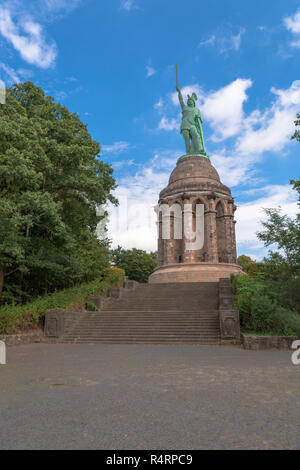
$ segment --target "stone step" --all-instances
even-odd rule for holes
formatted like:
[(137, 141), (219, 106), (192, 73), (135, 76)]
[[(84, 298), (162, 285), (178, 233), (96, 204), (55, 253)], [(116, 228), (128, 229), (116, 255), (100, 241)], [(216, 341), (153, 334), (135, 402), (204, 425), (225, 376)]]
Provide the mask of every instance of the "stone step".
[[(168, 314), (164, 314), (164, 312), (159, 311), (155, 312), (151, 311), (143, 311), (145, 312), (135, 311), (137, 312), (132, 311), (124, 313), (117, 311), (113, 311), (111, 312), (105, 312), (103, 315), (102, 311), (98, 316), (91, 318), (92, 320), (117, 318), (119, 319), (126, 318), (131, 319), (129, 318), (137, 319), (135, 318), (164, 319), (183, 319), (187, 318), (192, 319), (199, 319), (199, 320), (208, 318), (218, 318), (217, 314), (208, 314), (206, 313), (202, 314), (198, 312), (189, 312), (189, 314), (180, 311)], [(89, 320), (88, 316), (83, 320)]]
[(187, 340), (165, 339), (166, 340), (161, 339), (157, 340), (158, 339), (128, 340), (119, 340), (121, 339), (116, 340), (112, 339), (113, 340), (89, 340), (91, 339), (83, 340), (78, 340), (74, 339), (62, 341), (66, 343), (87, 344), (179, 344), (212, 345), (220, 345), (220, 339), (215, 339), (211, 340), (198, 338), (200, 339)]
[(219, 323), (217, 319), (205, 319), (201, 321), (199, 320), (193, 320), (187, 321), (183, 319), (179, 319), (175, 321), (169, 321), (162, 319), (163, 320), (145, 319), (130, 319), (126, 318), (122, 319), (118, 319), (114, 318), (115, 319), (108, 319), (100, 321), (95, 321), (83, 322), (77, 325), (70, 326), (71, 328), (84, 325), (98, 326), (110, 324), (119, 325), (117, 324), (123, 325), (128, 322), (131, 328), (135, 325), (157, 325), (161, 326), (165, 325), (169, 327), (173, 324), (176, 324), (181, 327), (185, 325), (197, 326), (198, 325), (218, 325)]
[[(131, 324), (127, 326), (124, 324), (119, 326), (117, 323), (111, 324), (105, 323), (107, 324), (99, 324), (94, 326), (95, 329), (105, 329), (109, 328), (118, 329), (122, 328), (122, 330), (127, 329), (144, 329), (142, 328), (149, 329), (155, 329), (153, 330), (162, 329), (183, 330), (196, 328), (202, 330), (214, 328), (218, 328), (218, 323), (216, 322), (214, 323), (206, 323), (202, 325), (198, 323), (195, 323), (189, 326), (186, 324), (182, 324), (177, 326), (173, 326), (168, 323), (150, 323), (144, 324), (146, 323)], [(87, 324), (89, 325), (84, 324), (72, 329), (72, 331), (78, 331), (84, 328), (89, 330), (93, 330), (93, 324)]]
[(144, 304), (138, 305), (123, 304), (119, 306), (110, 306), (110, 308), (105, 308), (106, 311), (115, 311), (126, 310), (137, 311), (142, 309), (145, 311), (159, 311), (163, 309), (170, 310), (184, 311), (188, 307), (189, 310), (195, 312), (203, 312), (209, 309), (207, 308), (215, 306), (202, 305), (204, 306), (196, 305), (192, 305), (168, 304), (164, 305), (161, 303), (153, 305)]
[(84, 337), (85, 336), (76, 337), (66, 337), (62, 338), (62, 341), (71, 341), (75, 342), (82, 341), (99, 342), (97, 341), (116, 342), (141, 342), (145, 341), (158, 342), (176, 341), (187, 342), (196, 342), (200, 341), (205, 342), (219, 342), (221, 338), (217, 336), (205, 337), (199, 336), (191, 337), (165, 336), (130, 336), (124, 336), (120, 337), (114, 336), (92, 337), (88, 336)]
[(85, 329), (67, 332), (63, 336), (74, 336), (87, 335), (94, 336), (108, 335), (129, 335), (133, 334), (138, 335), (150, 334), (155, 335), (198, 335), (217, 335), (219, 330), (215, 329), (209, 329), (197, 330), (193, 329), (189, 330), (167, 330), (145, 329), (123, 330), (115, 330), (111, 329), (94, 331), (93, 330)]
[(164, 335), (181, 335), (179, 336), (186, 335), (218, 335), (219, 333), (218, 329), (214, 328), (215, 329), (203, 330), (191, 330), (187, 331), (183, 330), (172, 330), (174, 331), (167, 330), (147, 329), (139, 330), (135, 330), (130, 329), (126, 330), (94, 330), (94, 331), (83, 329), (80, 331), (74, 331), (66, 332), (63, 336), (72, 336), (89, 335), (93, 336), (112, 335)]
[(148, 319), (130, 319), (126, 318), (122, 319), (118, 319), (108, 319), (100, 321), (95, 321), (83, 322), (78, 325), (77, 324), (69, 327), (71, 328), (80, 327), (83, 325), (100, 326), (109, 324), (120, 325), (124, 325), (128, 322), (131, 329), (135, 325), (155, 325), (162, 326), (164, 325), (168, 327), (176, 323), (180, 327), (187, 325), (193, 326), (202, 325), (219, 325), (218, 319), (206, 319), (201, 321), (199, 320), (193, 320), (187, 321), (183, 319), (179, 319), (175, 321), (160, 320)]
[(210, 332), (199, 332), (198, 334), (195, 332), (182, 332), (181, 334), (178, 332), (153, 332), (149, 331), (137, 332), (132, 331), (128, 332), (100, 332), (96, 333), (86, 332), (83, 331), (77, 334), (75, 334), (63, 335), (66, 339), (67, 337), (88, 338), (100, 338), (104, 337), (111, 338), (120, 338), (118, 337), (126, 338), (140, 338), (147, 337), (158, 338), (162, 337), (166, 338), (171, 337), (193, 338), (191, 337), (200, 338), (198, 337), (206, 338), (210, 338), (219, 337), (218, 332), (214, 331)]
[(84, 312), (77, 315), (71, 315), (65, 325), (65, 333), (60, 341), (71, 343), (131, 344), (220, 344), (220, 334), (218, 304), (218, 283), (173, 283), (171, 284), (150, 284), (139, 285), (133, 290), (123, 291), (123, 295), (118, 299), (110, 299), (103, 310), (96, 312)]
[[(173, 309), (169, 310), (164, 309), (162, 310), (157, 310), (152, 313), (155, 314), (159, 314), (159, 313), (167, 315), (171, 315), (172, 313), (177, 314), (194, 314), (192, 315), (198, 314), (198, 312), (187, 310), (188, 309), (182, 310), (177, 310)], [(105, 313), (110, 314), (111, 310), (106, 309), (104, 310), (93, 312), (85, 312), (85, 315), (93, 316), (91, 315), (100, 316), (101, 316), (105, 314)], [(207, 309), (200, 312), (199, 311), (199, 315), (208, 314), (218, 314), (218, 310), (216, 309)], [(131, 309), (127, 310), (125, 309), (120, 309), (115, 311), (126, 314), (130, 314), (132, 311)], [(148, 310), (143, 308), (144, 309), (139, 309), (137, 310), (141, 312), (141, 314), (147, 313), (148, 314), (152, 312)]]

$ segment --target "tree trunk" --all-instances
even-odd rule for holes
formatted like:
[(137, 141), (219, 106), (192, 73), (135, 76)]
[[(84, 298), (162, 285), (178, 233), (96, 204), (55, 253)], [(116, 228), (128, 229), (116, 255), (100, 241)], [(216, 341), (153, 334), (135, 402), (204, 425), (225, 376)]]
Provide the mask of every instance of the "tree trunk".
[(0, 296), (1, 294), (3, 289), (4, 283), (4, 269), (1, 265), (0, 268)]

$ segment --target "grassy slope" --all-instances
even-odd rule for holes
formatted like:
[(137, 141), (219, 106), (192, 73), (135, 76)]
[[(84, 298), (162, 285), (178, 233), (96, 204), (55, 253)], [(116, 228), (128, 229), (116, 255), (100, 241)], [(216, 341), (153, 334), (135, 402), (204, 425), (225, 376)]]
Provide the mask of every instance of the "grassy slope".
[(83, 284), (72, 288), (60, 291), (44, 296), (40, 297), (29, 303), (22, 305), (7, 305), (0, 307), (0, 334), (12, 334), (22, 332), (27, 332), (41, 327), (46, 310), (50, 309), (65, 308), (74, 308), (78, 310), (84, 309), (85, 303), (88, 297), (95, 294), (106, 294), (111, 284), (110, 282), (97, 280), (87, 284)]

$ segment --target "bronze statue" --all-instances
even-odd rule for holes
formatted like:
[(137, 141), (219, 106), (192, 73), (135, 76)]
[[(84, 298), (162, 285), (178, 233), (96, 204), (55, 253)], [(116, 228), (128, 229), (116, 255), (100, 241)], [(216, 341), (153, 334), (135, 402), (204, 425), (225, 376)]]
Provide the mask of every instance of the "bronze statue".
[(176, 63), (176, 89), (178, 93), (178, 96), (182, 111), (182, 121), (180, 130), (185, 140), (186, 154), (191, 155), (206, 155), (204, 144), (204, 140), (203, 136), (202, 125), (203, 120), (199, 109), (194, 106), (197, 100), (197, 95), (193, 92), (191, 97), (188, 94), (187, 107), (184, 102), (181, 91), (179, 87), (178, 80), (178, 67)]

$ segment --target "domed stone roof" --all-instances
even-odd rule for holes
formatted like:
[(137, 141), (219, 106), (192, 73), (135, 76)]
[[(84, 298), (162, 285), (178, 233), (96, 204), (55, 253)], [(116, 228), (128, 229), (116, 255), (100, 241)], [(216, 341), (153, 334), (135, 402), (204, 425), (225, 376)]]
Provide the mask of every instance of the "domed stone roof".
[(227, 195), (231, 194), (230, 189), (222, 184), (217, 171), (212, 165), (208, 158), (197, 156), (192, 156), (188, 157), (184, 157), (179, 159), (175, 168), (172, 172), (169, 179), (169, 183), (167, 187), (160, 192), (160, 199), (177, 193), (193, 191), (217, 191)]

